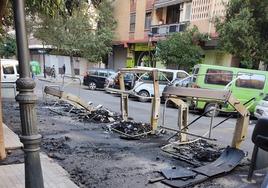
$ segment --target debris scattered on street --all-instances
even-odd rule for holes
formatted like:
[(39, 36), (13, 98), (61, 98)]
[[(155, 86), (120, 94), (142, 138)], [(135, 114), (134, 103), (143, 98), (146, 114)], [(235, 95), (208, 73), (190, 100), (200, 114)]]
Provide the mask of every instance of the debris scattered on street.
[(132, 138), (133, 139), (143, 137), (148, 135), (152, 130), (152, 126), (149, 124), (144, 123), (140, 122), (129, 121), (125, 121), (121, 120), (123, 121), (116, 122), (107, 126), (110, 131), (114, 131), (123, 135), (124, 136), (120, 138), (128, 139)]
[(175, 158), (177, 158), (187, 162), (195, 166), (200, 166), (204, 164), (204, 163), (211, 162), (215, 161), (221, 154), (222, 150), (215, 145), (204, 140), (201, 139), (195, 142), (190, 142), (186, 144), (180, 145), (174, 144), (170, 144), (162, 148), (163, 150), (164, 151), (170, 154), (175, 156)]
[(118, 121), (122, 120), (121, 119), (120, 115), (117, 113), (109, 111), (111, 110), (106, 109), (100, 105), (97, 106), (95, 111), (88, 112), (86, 109), (77, 107), (73, 105), (63, 101), (60, 101), (56, 104), (58, 105), (51, 105), (49, 102), (47, 105), (51, 111), (60, 115), (67, 116), (71, 116), (76, 119), (78, 119), (81, 121), (99, 123), (108, 123)]

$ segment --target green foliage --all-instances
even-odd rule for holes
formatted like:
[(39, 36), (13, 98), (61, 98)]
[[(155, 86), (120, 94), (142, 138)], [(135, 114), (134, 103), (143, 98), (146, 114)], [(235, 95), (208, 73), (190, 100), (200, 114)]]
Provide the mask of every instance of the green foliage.
[(268, 63), (268, 23), (268, 1), (258, 0), (231, 0), (227, 6), (227, 10), (226, 17), (224, 21), (218, 19), (216, 22), (216, 29), (219, 34), (220, 46), (226, 51), (240, 58), (241, 62), (245, 66), (249, 68), (257, 68), (260, 61)]
[(51, 45), (59, 49), (64, 51), (67, 55), (73, 56), (78, 54), (94, 62), (100, 61), (104, 55), (110, 52), (112, 48), (113, 30), (115, 26), (115, 22), (112, 13), (112, 9), (111, 4), (107, 1), (102, 1), (98, 7), (97, 11), (89, 11), (88, 4), (81, 4), (78, 8), (74, 8), (71, 15), (65, 16), (58, 14), (53, 17), (47, 16), (40, 17), (40, 18), (35, 27), (34, 34), (35, 37), (43, 41), (47, 44)]
[(206, 40), (206, 36), (200, 33), (196, 27), (194, 27), (194, 28), (186, 30), (185, 32), (176, 33), (168, 37), (166, 40), (160, 41), (157, 44), (157, 56), (161, 60), (166, 64), (176, 64), (187, 69), (198, 63), (200, 63), (202, 56), (202, 50), (200, 46), (199, 47), (200, 42)]
[(65, 1), (63, 0), (26, 0), (26, 8), (27, 12), (31, 14), (31, 15), (35, 15), (36, 13), (40, 14), (44, 14), (48, 15), (53, 16), (59, 12), (63, 12), (65, 7), (64, 5)]
[[(25, 0), (25, 6), (27, 18), (35, 19), (41, 15), (44, 16), (53, 17), (56, 15), (60, 15), (64, 17), (71, 15), (73, 10), (77, 8), (82, 4), (88, 0)], [(0, 0), (0, 29), (0, 33), (5, 33), (5, 31), (4, 27), (12, 27), (14, 22), (13, 23), (13, 19), (12, 0)]]
[(5, 35), (7, 36), (4, 36), (0, 42), (0, 57), (4, 57), (6, 58), (11, 57), (15, 55), (16, 55), (16, 42), (15, 38), (9, 35)]

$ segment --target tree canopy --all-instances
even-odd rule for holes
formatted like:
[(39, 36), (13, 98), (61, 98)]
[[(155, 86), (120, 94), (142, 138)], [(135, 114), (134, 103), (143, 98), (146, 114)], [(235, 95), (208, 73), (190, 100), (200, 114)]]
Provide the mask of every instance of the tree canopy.
[(216, 28), (219, 35), (220, 46), (226, 51), (238, 57), (243, 65), (248, 68), (257, 68), (261, 60), (265, 63), (268, 63), (268, 1), (258, 0), (231, 0), (227, 5), (227, 10), (225, 20), (216, 20)]
[(2, 37), (2, 41), (0, 43), (0, 57), (4, 57), (6, 58), (11, 57), (15, 55), (16, 55), (16, 41), (14, 37), (10, 35), (4, 35), (6, 36)]
[(113, 11), (111, 3), (109, 0), (102, 0), (97, 7), (87, 3), (82, 3), (76, 6), (67, 14), (63, 16), (60, 13), (53, 16), (49, 16), (45, 15), (39, 17), (39, 19), (34, 19), (33, 27), (33, 31), (34, 36), (44, 42), (45, 44), (53, 46), (62, 52), (71, 57), (71, 67), (73, 62), (72, 57), (78, 55), (87, 59), (92, 62), (100, 62), (104, 56), (108, 54), (112, 49), (112, 42), (114, 33), (113, 30), (115, 29), (116, 23), (113, 17)]
[(71, 15), (64, 17), (58, 14), (53, 17), (44, 16), (40, 19), (35, 27), (34, 34), (35, 37), (43, 41), (47, 44), (54, 46), (70, 55), (74, 55), (79, 54), (88, 59), (92, 61), (100, 61), (103, 56), (108, 53), (111, 49), (112, 42), (113, 36), (113, 31), (115, 27), (115, 21), (112, 15), (112, 8), (110, 2), (105, 0), (101, 2), (98, 8), (93, 10), (90, 6), (84, 4), (73, 10)]
[(206, 35), (200, 34), (197, 28), (198, 27), (194, 27), (185, 31), (186, 32), (175, 33), (169, 36), (168, 36), (166, 40), (159, 41), (157, 44), (157, 57), (158, 57), (166, 64), (174, 64), (187, 69), (191, 68), (194, 65), (200, 62), (203, 54), (202, 49), (199, 44), (203, 41), (206, 40)]

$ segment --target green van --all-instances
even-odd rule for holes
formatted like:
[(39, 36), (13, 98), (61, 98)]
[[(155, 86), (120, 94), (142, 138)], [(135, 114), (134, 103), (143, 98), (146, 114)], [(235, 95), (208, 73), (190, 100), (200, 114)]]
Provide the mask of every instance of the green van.
[[(229, 89), (232, 93), (240, 102), (245, 103), (251, 99), (254, 98), (253, 102), (249, 103), (249, 112), (253, 113), (256, 105), (268, 92), (268, 72), (264, 71), (255, 70), (230, 67), (203, 64), (199, 64), (195, 66), (194, 65), (192, 82), (192, 87), (204, 88), (209, 89)], [(197, 101), (196, 108), (202, 110), (207, 111), (214, 107), (215, 104), (201, 101)], [(234, 110), (230, 105), (226, 104), (220, 104), (221, 110), (229, 112)]]

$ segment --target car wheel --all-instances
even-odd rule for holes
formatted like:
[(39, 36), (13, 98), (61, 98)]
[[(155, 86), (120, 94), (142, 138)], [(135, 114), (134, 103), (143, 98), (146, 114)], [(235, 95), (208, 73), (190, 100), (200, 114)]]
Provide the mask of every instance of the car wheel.
[[(215, 109), (216, 104), (214, 103), (210, 103), (206, 105), (204, 112), (209, 112), (205, 114), (207, 115), (205, 116), (209, 117), (212, 117), (214, 112), (213, 110)], [(219, 115), (219, 111), (216, 111), (214, 116), (217, 117)]]
[[(138, 95), (142, 96), (137, 99), (141, 102), (149, 102), (147, 101), (151, 100), (146, 97), (150, 97), (150, 95), (148, 91), (143, 90), (139, 92), (138, 91)], [(146, 98), (144, 98), (145, 96)]]
[(91, 90), (95, 90), (96, 88), (97, 87), (95, 82), (89, 82), (89, 89)]

